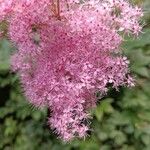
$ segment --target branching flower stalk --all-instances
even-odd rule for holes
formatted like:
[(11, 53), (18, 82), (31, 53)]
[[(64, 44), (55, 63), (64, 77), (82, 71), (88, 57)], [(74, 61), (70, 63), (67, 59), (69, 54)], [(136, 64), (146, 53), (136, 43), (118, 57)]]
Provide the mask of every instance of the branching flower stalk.
[(55, 16), (58, 20), (61, 20), (60, 13), (60, 4), (59, 0), (56, 0), (56, 3), (55, 0), (52, 0), (52, 11), (54, 12)]
[(117, 89), (121, 86), (135, 86), (128, 67), (129, 62), (125, 56), (123, 55), (120, 47), (123, 41), (123, 34), (138, 36), (142, 28), (139, 21), (143, 14), (141, 9), (137, 6), (133, 6), (125, 0), (87, 0), (82, 3), (78, 0), (0, 0), (0, 22), (7, 21), (8, 27), (8, 36), (11, 41), (17, 48), (17, 50), (11, 59), (12, 70), (19, 74), (21, 83), (25, 94), (30, 103), (39, 108), (46, 107), (51, 110), (51, 115), (49, 116), (48, 123), (57, 135), (65, 141), (71, 140), (75, 137), (85, 137), (89, 128), (89, 121), (90, 115), (87, 111), (96, 106), (97, 98), (95, 93), (99, 92), (100, 97), (106, 95), (110, 87)]

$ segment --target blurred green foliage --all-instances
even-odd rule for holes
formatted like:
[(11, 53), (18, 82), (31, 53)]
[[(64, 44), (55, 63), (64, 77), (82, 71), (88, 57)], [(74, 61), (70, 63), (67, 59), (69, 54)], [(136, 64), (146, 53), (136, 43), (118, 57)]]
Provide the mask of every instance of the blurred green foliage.
[[(75, 140), (69, 143), (64, 143), (56, 137), (48, 127), (47, 122), (47, 110), (38, 110), (29, 104), (27, 102), (23, 96), (23, 90), (21, 89), (17, 75), (10, 72), (10, 64), (9, 62), (13, 47), (5, 38), (0, 41), (0, 150), (71, 150), (150, 150), (150, 28), (149, 26), (150, 14), (145, 17), (147, 20), (146, 28), (142, 31), (144, 32), (139, 38), (134, 40), (127, 38), (123, 45), (125, 55), (127, 55), (131, 62), (130, 66), (132, 74), (135, 75), (136, 85), (133, 89), (121, 88), (119, 92), (111, 90), (107, 96), (100, 101), (97, 108), (91, 111), (93, 118), (91, 126), (92, 130), (88, 137), (84, 140)], [(145, 8), (150, 8), (150, 0), (146, 2)]]

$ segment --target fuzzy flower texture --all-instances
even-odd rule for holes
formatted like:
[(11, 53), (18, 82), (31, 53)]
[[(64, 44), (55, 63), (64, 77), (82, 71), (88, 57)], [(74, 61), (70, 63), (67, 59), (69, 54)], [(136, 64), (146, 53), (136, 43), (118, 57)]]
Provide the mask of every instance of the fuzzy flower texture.
[[(89, 109), (95, 107), (98, 99), (107, 94), (110, 87), (117, 89), (121, 86), (133, 86), (134, 84), (128, 68), (128, 64), (129, 62), (126, 57), (122, 55), (120, 47), (122, 43), (124, 34), (129, 35), (137, 36), (141, 30), (139, 19), (143, 14), (140, 8), (131, 5), (125, 0), (87, 0), (83, 1), (77, 0), (0, 0), (0, 21), (7, 21), (8, 25), (8, 37), (18, 49), (12, 57), (12, 65), (13, 71), (18, 72), (26, 96), (30, 103), (39, 108), (47, 107), (52, 111), (47, 122), (57, 135), (65, 141), (71, 140), (75, 137), (85, 137), (89, 128), (89, 121), (90, 115), (88, 112)], [(97, 93), (99, 93), (100, 97), (96, 97)]]

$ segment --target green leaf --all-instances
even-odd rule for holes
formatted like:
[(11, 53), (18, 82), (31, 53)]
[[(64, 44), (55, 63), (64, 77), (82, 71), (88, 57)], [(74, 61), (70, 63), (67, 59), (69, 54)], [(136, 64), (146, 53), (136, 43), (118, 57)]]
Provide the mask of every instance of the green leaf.
[(137, 67), (139, 68), (134, 67), (132, 70), (139, 75), (143, 76), (141, 77), (145, 77), (149, 78), (150, 76), (147, 68), (145, 67)]
[(139, 36), (140, 37), (134, 40), (133, 40), (132, 36), (131, 38), (127, 37), (124, 39), (126, 40), (123, 45), (124, 48), (129, 51), (130, 50), (135, 48), (144, 47), (144, 46), (149, 44), (150, 43), (149, 38), (150, 40), (150, 29), (148, 28), (149, 29), (145, 29), (144, 28), (143, 33)]
[(4, 71), (9, 69), (10, 65), (10, 56), (12, 52), (14, 49), (8, 40), (4, 39), (3, 38), (0, 42), (0, 71)]
[(5, 131), (4, 132), (5, 136), (13, 136), (17, 131), (17, 122), (16, 121), (11, 118), (13, 117), (10, 117), (6, 119), (5, 122)]
[(106, 113), (112, 113), (113, 111), (113, 106), (112, 108), (111, 104), (113, 100), (114, 99), (109, 98), (107, 99), (106, 99), (100, 102), (100, 103), (95, 110), (95, 112), (94, 113), (98, 121), (100, 121), (102, 118), (105, 112)]
[(150, 145), (150, 136), (146, 134), (142, 135), (141, 138), (142, 142), (146, 145)]

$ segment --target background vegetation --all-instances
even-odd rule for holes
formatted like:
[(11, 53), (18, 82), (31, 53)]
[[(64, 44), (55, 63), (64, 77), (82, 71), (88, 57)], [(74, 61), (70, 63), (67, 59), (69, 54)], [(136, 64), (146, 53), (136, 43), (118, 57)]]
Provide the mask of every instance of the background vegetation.
[[(109, 94), (99, 102), (98, 107), (94, 110), (90, 110), (93, 115), (93, 120), (91, 125), (93, 130), (85, 140), (75, 140), (69, 143), (64, 143), (56, 137), (48, 127), (46, 123), (47, 121), (47, 110), (37, 110), (30, 105), (28, 103), (23, 96), (17, 75), (10, 72), (10, 68), (9, 59), (13, 49), (10, 43), (5, 39), (1, 39), (0, 44), (0, 150), (150, 150), (150, 24), (150, 0), (144, 1), (144, 7), (146, 11), (144, 19), (146, 20), (146, 25), (139, 39), (131, 40), (129, 37), (123, 45), (126, 54), (131, 62), (130, 67), (132, 72), (136, 79), (136, 85), (133, 89), (121, 88), (119, 92), (111, 90)], [(137, 4), (141, 4), (141, 0), (136, 0)]]

